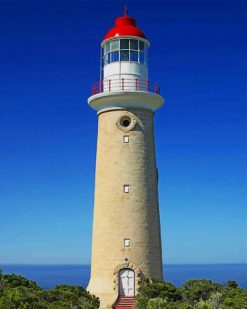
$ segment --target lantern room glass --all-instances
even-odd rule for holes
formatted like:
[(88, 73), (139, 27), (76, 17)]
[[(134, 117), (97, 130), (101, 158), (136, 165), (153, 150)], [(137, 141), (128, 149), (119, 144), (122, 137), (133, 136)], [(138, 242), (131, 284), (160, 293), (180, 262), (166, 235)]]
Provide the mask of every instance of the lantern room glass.
[(129, 39), (122, 38), (118, 39), (115, 39), (107, 42), (103, 45), (102, 49), (103, 65), (106, 65), (115, 62), (119, 61), (126, 62), (133, 62), (143, 64), (147, 66), (148, 64), (148, 45), (143, 41), (136, 39)]

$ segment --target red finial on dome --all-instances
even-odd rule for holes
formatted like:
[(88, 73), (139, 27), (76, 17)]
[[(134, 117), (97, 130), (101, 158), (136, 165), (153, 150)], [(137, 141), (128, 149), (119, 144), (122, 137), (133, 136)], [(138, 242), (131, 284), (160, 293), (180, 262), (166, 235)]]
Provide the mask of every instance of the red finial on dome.
[(142, 31), (142, 30), (137, 27), (136, 26), (136, 20), (133, 18), (128, 16), (128, 11), (127, 6), (125, 3), (124, 12), (124, 16), (116, 18), (115, 21), (115, 26), (107, 32), (103, 39), (104, 40), (105, 40), (116, 37), (129, 36), (133, 36), (142, 38), (146, 39), (145, 35)]

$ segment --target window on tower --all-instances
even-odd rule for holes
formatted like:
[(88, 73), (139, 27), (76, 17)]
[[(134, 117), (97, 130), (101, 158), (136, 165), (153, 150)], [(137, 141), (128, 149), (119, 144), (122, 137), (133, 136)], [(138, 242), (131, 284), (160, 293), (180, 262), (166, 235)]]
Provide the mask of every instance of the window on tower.
[(130, 239), (124, 239), (124, 247), (130, 247)]
[(109, 42), (105, 44), (105, 53), (108, 53), (110, 50), (110, 42)]
[(130, 54), (130, 61), (138, 62), (138, 52), (136, 51), (131, 51)]
[(123, 137), (123, 142), (125, 143), (129, 143), (129, 135), (128, 137), (127, 135)]
[(119, 52), (117, 51), (115, 51), (111, 53), (112, 55), (112, 61), (110, 62), (115, 62), (119, 61)]
[(111, 63), (120, 61), (127, 62), (134, 62), (143, 64), (147, 65), (147, 61), (148, 57), (147, 58), (148, 47), (146, 43), (140, 40), (132, 39), (115, 39), (111, 41), (104, 44), (103, 49), (103, 61), (104, 65), (110, 64)]
[(128, 51), (129, 47), (129, 39), (121, 39), (120, 42), (120, 49), (122, 50), (126, 50), (127, 49)]
[(124, 185), (123, 191), (125, 192), (123, 193), (130, 193), (130, 185)]
[(114, 51), (119, 50), (119, 40), (115, 40), (111, 42), (109, 43), (111, 43), (110, 45), (111, 49), (110, 47), (111, 51)]
[(130, 39), (130, 49), (133, 50), (138, 50), (138, 42), (141, 42), (137, 40)]
[(139, 50), (142, 51), (144, 50), (144, 42), (140, 41), (139, 42)]
[(120, 61), (129, 61), (129, 51), (127, 50), (121, 50), (120, 53)]
[(144, 63), (144, 54), (145, 53), (141, 52), (139, 54), (139, 59), (140, 63)]

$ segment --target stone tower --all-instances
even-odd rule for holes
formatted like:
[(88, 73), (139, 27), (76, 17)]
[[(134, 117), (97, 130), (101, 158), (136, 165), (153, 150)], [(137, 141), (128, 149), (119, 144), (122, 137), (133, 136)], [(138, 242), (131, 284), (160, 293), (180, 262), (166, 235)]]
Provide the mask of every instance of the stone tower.
[(101, 75), (100, 80), (92, 89), (92, 95), (88, 100), (89, 105), (98, 112), (98, 133), (95, 190), (93, 238), (91, 269), (91, 278), (87, 289), (100, 298), (102, 308), (113, 308), (122, 297), (135, 298), (141, 280), (145, 277), (162, 278), (162, 257), (158, 195), (158, 172), (156, 167), (153, 118), (154, 112), (163, 105), (163, 99), (160, 95), (159, 85), (148, 80), (148, 49), (150, 45), (144, 34), (136, 25), (135, 19), (130, 18), (126, 11), (124, 16), (116, 18), (114, 27), (107, 32), (101, 44)]

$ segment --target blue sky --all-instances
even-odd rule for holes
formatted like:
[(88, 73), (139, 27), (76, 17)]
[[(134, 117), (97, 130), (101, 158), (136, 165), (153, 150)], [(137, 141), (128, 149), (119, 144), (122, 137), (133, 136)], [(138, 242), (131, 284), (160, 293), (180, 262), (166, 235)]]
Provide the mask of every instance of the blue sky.
[[(112, 25), (115, 17), (122, 15), (123, 1), (106, 2), (82, 1), (0, 1), (0, 27), (1, 31), (0, 50), (1, 59), (0, 72), (0, 263), (89, 263), (91, 252), (91, 238), (93, 215), (93, 198), (97, 129), (97, 114), (87, 106), (87, 99), (91, 91), (91, 84), (99, 79), (99, 46), (103, 36)], [(246, 76), (246, 13), (247, 7), (245, 1), (127, 1), (130, 16), (133, 16), (150, 41), (149, 64), (150, 80), (159, 82), (166, 104), (155, 116), (156, 149), (159, 172), (159, 189), (164, 263), (242, 263), (247, 261), (247, 248), (245, 237), (247, 232), (246, 193)]]

